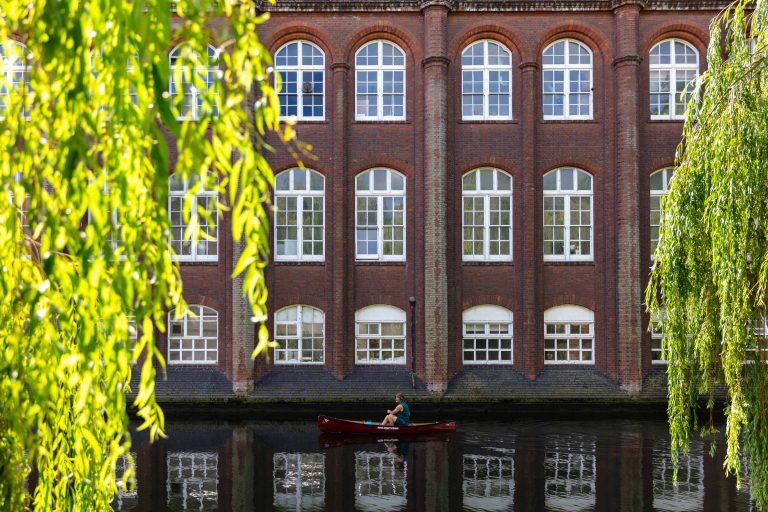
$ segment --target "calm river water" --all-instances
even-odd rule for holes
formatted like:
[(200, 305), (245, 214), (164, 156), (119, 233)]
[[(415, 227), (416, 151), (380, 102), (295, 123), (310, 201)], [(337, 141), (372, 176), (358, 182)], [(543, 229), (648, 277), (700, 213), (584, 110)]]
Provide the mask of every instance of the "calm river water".
[(408, 443), (356, 442), (354, 437), (321, 436), (313, 422), (268, 423), (230, 423), (168, 422), (169, 438), (150, 444), (143, 433), (134, 434), (133, 454), (136, 459), (138, 479), (135, 492), (122, 492), (114, 507), (119, 510), (152, 511), (210, 510), (229, 511), (606, 511), (753, 511), (746, 485), (737, 490), (734, 480), (723, 477), (722, 466), (724, 446), (720, 436), (711, 457), (709, 441), (693, 441), (690, 456), (681, 462), (677, 485), (673, 485), (667, 426), (663, 420), (527, 421), (507, 422), (459, 422), (455, 436)]

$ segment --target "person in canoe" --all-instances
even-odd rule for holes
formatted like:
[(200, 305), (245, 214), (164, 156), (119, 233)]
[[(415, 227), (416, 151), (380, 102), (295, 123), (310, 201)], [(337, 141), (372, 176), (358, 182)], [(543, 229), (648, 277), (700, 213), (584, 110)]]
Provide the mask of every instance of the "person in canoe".
[(387, 410), (387, 415), (381, 423), (382, 426), (408, 426), (410, 423), (410, 410), (408, 404), (406, 403), (404, 395), (401, 393), (397, 393), (395, 398), (397, 405), (391, 410)]

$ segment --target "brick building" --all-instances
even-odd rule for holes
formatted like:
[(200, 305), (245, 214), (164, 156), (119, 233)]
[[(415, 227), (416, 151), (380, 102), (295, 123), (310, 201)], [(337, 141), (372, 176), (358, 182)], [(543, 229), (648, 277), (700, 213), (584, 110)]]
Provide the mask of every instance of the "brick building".
[[(198, 258), (182, 265), (187, 302), (210, 308), (218, 320), (216, 364), (169, 364), (169, 380), (158, 387), (159, 396), (246, 395), (255, 399), (389, 397), (395, 388), (456, 399), (665, 398), (659, 336), (650, 333), (642, 299), (658, 225), (659, 200), (667, 186), (682, 128), (681, 91), (704, 68), (709, 22), (726, 3), (713, 0), (327, 0), (282, 0), (262, 7), (272, 13), (260, 34), (283, 78), (283, 115), (296, 118), (299, 138), (312, 146), (313, 159), (307, 158), (303, 170), (281, 148), (269, 157), (276, 175), (274, 261), (268, 268), (270, 330), (281, 344), (265, 358), (249, 360), (255, 334), (237, 282), (229, 279), (239, 249), (222, 236), (214, 262)], [(219, 230), (230, 229), (224, 217)]]

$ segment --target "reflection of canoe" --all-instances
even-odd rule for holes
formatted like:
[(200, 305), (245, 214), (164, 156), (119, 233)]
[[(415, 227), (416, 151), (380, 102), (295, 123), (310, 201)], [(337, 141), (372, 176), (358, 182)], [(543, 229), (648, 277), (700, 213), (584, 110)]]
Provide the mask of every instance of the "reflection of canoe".
[(399, 437), (450, 432), (454, 432), (456, 429), (455, 421), (438, 422), (430, 423), (413, 423), (408, 426), (383, 426), (379, 424), (371, 422), (346, 420), (320, 415), (317, 420), (318, 427), (322, 432), (329, 433), (374, 434), (384, 437)]
[(349, 434), (327, 433), (320, 434), (318, 441), (318, 446), (322, 449), (332, 448), (346, 445), (377, 444), (384, 442), (399, 442), (405, 440), (409, 443), (412, 442), (427, 442), (434, 441), (445, 442), (451, 439), (453, 432), (442, 432), (444, 433), (419, 434), (416, 436), (402, 436), (382, 434), (366, 433)]

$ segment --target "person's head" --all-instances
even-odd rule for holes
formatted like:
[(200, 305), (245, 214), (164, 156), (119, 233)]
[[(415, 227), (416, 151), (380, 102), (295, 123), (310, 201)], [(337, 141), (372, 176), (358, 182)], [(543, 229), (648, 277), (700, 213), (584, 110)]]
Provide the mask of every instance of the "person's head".
[(401, 393), (397, 393), (396, 396), (396, 400), (398, 403), (402, 401), (405, 401), (405, 396)]

